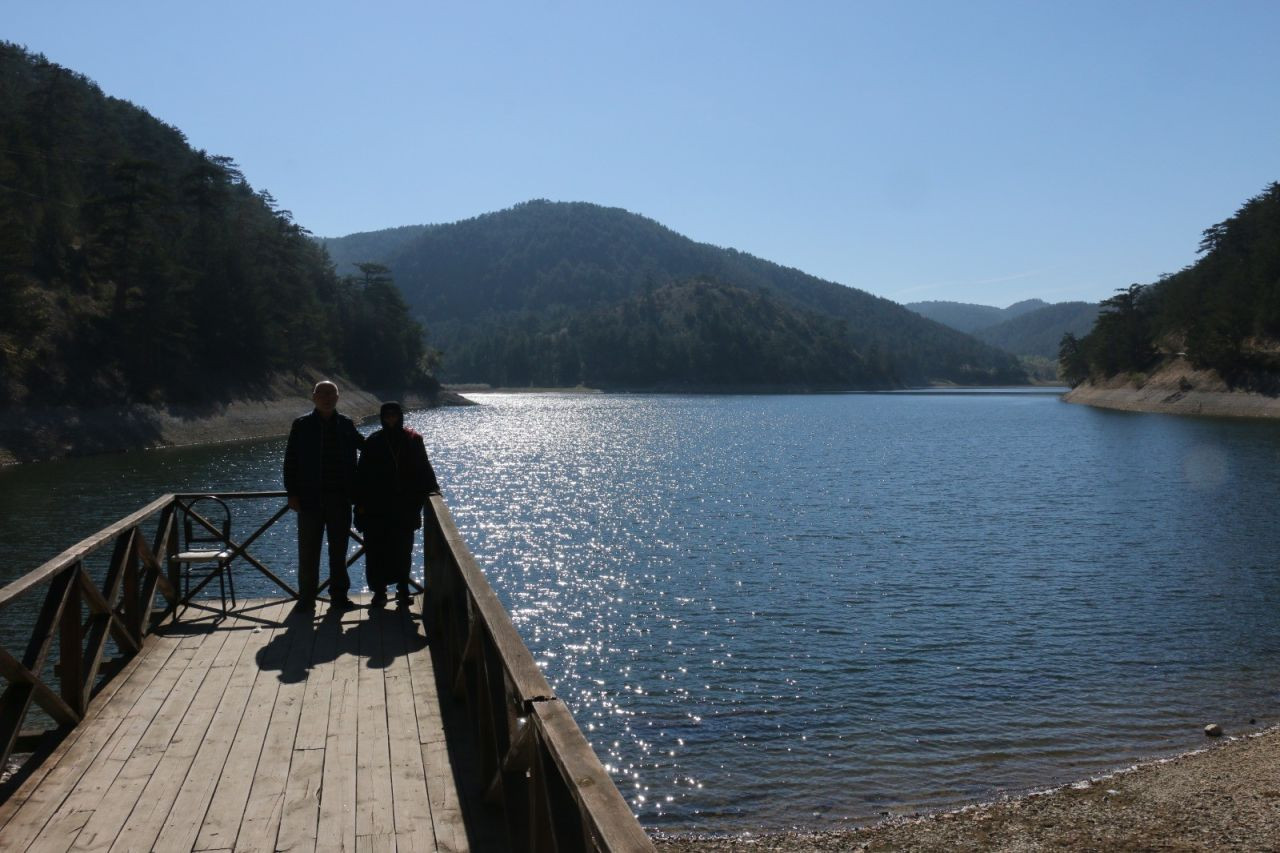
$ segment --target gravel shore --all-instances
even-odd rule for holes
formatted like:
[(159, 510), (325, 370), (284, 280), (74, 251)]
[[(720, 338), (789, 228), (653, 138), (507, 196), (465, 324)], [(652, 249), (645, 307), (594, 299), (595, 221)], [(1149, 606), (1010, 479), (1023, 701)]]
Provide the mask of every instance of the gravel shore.
[(656, 836), (655, 843), (661, 853), (731, 853), (777, 851), (1280, 851), (1280, 728), (1272, 728), (1258, 734), (1225, 740), (1200, 751), (1150, 763), (1053, 790), (918, 818), (896, 818), (861, 829), (815, 833), (786, 833), (730, 837)]

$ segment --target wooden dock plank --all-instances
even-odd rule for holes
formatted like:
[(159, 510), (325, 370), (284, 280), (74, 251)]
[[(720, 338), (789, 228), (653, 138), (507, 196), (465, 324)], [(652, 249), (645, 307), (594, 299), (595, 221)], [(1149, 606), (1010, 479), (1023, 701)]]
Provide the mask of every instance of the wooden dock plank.
[(391, 779), (384, 675), (385, 657), (381, 636), (383, 623), (390, 616), (381, 609), (370, 611), (359, 632), (359, 652), (362, 662), (359, 672), (357, 738), (356, 834), (359, 848), (359, 837), (392, 836), (395, 830), (392, 800), (393, 794)]
[(419, 742), (425, 744), (438, 741), (443, 742), (445, 738), (435, 670), (429, 646), (421, 649), (411, 651), (407, 657), (411, 678), (416, 712), (419, 719)]
[[(254, 688), (259, 686), (257, 656), (283, 628), (279, 625), (289, 605), (285, 603), (275, 603), (266, 608), (255, 608), (252, 612), (262, 628), (250, 638), (220, 700), (215, 716), (195, 756), (183, 785), (177, 793), (169, 813), (150, 849), (161, 851), (188, 851), (192, 849), (224, 768), (246, 709), (254, 697)], [(268, 682), (263, 681), (258, 696), (260, 700)]]
[(203, 643), (205, 636), (184, 636), (166, 664), (148, 686), (137, 702), (133, 705), (73, 788), (42, 829), (38, 830), (39, 838), (29, 849), (43, 851), (66, 850), (79, 834), (116, 779), (121, 769), (147, 732), (152, 722)]
[(397, 853), (435, 853), (442, 848), (437, 847), (434, 831), (427, 833), (398, 833), (395, 837)]
[(428, 777), (428, 791), (434, 823), (434, 830), (438, 849), (452, 853), (467, 853), (471, 848), (462, 809), (461, 800), (450, 763), (447, 746), (444, 741), (420, 745), (424, 767)]
[(356, 853), (396, 853), (395, 835), (388, 833), (367, 835), (357, 835)]
[[(202, 727), (200, 711), (192, 712), (193, 705), (202, 694), (207, 697), (221, 691), (228, 673), (225, 667), (214, 670), (213, 666), (228, 643), (236, 637), (233, 632), (218, 630), (206, 636), (135, 748), (124, 761), (114, 782), (102, 798), (70, 849), (86, 853), (109, 850), (136, 805), (144, 789), (173, 745), (178, 732), (184, 724), (193, 724), (203, 732), (210, 714), (205, 715)], [(213, 694), (205, 690), (206, 682)]]
[(256, 655), (258, 671), (245, 709), (192, 849), (199, 850), (234, 848), (245, 814), (255, 771), (258, 765), (274, 710), (280, 685), (278, 675), (289, 660), (290, 647), (299, 633), (286, 627), (274, 629), (272, 638)]
[(426, 648), (426, 641), (420, 632), (420, 621), (412, 616), (407, 609), (398, 609), (381, 620), (383, 647), (387, 661), (384, 676), (388, 728), (391, 754), (391, 776), (394, 810), (394, 825), (397, 838), (430, 839), (431, 847), (435, 846), (432, 814), (420, 744), (419, 725), (408, 658), (411, 651)]
[(283, 804), (281, 820), (275, 849), (279, 851), (308, 851), (316, 849), (320, 803), (325, 757), (324, 750), (295, 750), (291, 762)]
[(418, 724), (420, 748), (428, 789), (428, 797), (437, 849), (451, 853), (464, 853), (471, 850), (459, 792), (444, 730), (440, 696), (437, 691), (435, 670), (428, 646), (408, 653), (407, 657)]
[(341, 613), (326, 612), (318, 627), (311, 662), (311, 671), (307, 681), (285, 789), (283, 809), (276, 847), (278, 851), (312, 850), (316, 847), (326, 745), (329, 721), (331, 689), (342, 630)]
[[(218, 735), (217, 727), (225, 714), (234, 713), (237, 719), (242, 708), (235, 708), (236, 696), (247, 697), (255, 655), (271, 635), (258, 623), (259, 613), (251, 619), (246, 614), (229, 620), (225, 628), (234, 632), (211, 667), (210, 677), (193, 703), (187, 720), (175, 735), (174, 741), (144, 789), (133, 812), (112, 845), (111, 850), (130, 851), (153, 849), (183, 788), (191, 781), (191, 772), (199, 766), (199, 758)], [(198, 807), (203, 812), (203, 801)]]
[(356, 850), (357, 724), (359, 674), (363, 662), (359, 658), (358, 634), (366, 612), (362, 609), (343, 615), (337, 642), (338, 655), (334, 662), (330, 694), (330, 702), (317, 830), (317, 850), (346, 852)]
[(234, 846), (237, 851), (274, 851), (283, 813), (286, 786), (304, 698), (307, 686), (306, 680), (311, 669), (316, 633), (313, 613), (295, 609), (286, 619), (286, 631), (290, 636), (288, 656), (278, 676), (280, 684), (262, 750), (259, 756), (238, 837)]

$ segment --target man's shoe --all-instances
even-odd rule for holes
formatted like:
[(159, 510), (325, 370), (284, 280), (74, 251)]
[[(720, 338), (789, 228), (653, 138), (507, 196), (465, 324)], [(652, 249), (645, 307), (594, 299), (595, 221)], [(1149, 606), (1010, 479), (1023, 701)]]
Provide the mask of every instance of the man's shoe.
[(412, 604), (414, 597), (408, 590), (402, 590), (397, 593), (395, 600), (399, 606), (408, 606)]
[(385, 591), (374, 592), (371, 602), (371, 607), (376, 608), (382, 608), (388, 601)]
[(344, 595), (340, 596), (336, 596), (331, 599), (331, 609), (346, 611), (356, 608), (357, 606), (349, 597)]

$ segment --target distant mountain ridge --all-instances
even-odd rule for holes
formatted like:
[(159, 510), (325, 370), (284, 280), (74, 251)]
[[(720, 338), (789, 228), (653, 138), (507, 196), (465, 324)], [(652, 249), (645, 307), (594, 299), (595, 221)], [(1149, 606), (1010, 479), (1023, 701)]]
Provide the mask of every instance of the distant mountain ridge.
[(926, 301), (904, 304), (906, 308), (935, 321), (969, 334), (994, 326), (1035, 310), (1046, 307), (1050, 304), (1040, 299), (1029, 299), (1011, 305), (1004, 309), (991, 306), (950, 301)]
[(940, 301), (910, 303), (906, 307), (924, 316), (967, 333), (991, 345), (1019, 356), (1056, 359), (1063, 335), (1069, 333), (1079, 336), (1086, 334), (1091, 329), (1100, 309), (1098, 304), (1085, 302), (1067, 302), (1051, 304), (1039, 299), (1027, 299), (1003, 308), (976, 304)]
[(1101, 309), (1100, 304), (1078, 301), (1051, 304), (1019, 315), (993, 326), (977, 330), (974, 336), (992, 345), (1020, 356), (1035, 356), (1056, 360), (1064, 333), (1081, 336), (1091, 331)]
[(356, 264), (368, 261), (381, 262), (376, 259), (391, 257), (404, 245), (430, 228), (440, 226), (418, 225), (409, 225), (368, 232), (361, 232), (335, 238), (319, 238), (319, 242), (327, 250), (338, 275), (355, 275), (358, 271)]
[[(444, 352), (441, 376), (447, 381), (481, 381), (493, 384), (599, 385), (603, 387), (747, 387), (778, 384), (809, 388), (901, 387), (939, 382), (977, 384), (1025, 382), (1025, 374), (1011, 356), (886, 300), (739, 252), (693, 241), (644, 216), (587, 203), (537, 200), (457, 223), (362, 234), (323, 241), (336, 264), (371, 261), (387, 264), (413, 312), (427, 325), (430, 342)], [(607, 326), (626, 340), (605, 341), (592, 331)], [(681, 306), (676, 313), (664, 298)]]

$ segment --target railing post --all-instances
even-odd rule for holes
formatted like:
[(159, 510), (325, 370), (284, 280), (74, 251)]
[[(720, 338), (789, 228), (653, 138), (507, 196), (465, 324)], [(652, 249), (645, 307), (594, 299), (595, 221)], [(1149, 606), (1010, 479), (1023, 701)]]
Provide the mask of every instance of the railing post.
[(86, 573), (82, 561), (73, 568), (70, 584), (60, 617), (60, 646), (58, 666), (62, 699), (76, 714), (83, 716), (86, 703), (84, 683), (84, 659), (83, 654), (84, 636), (82, 616), (82, 594), (80, 586), (80, 575)]
[[(134, 641), (140, 645), (146, 630), (142, 615), (141, 588), (139, 574), (139, 546), (142, 532), (137, 528), (133, 528), (127, 538), (127, 552), (119, 558), (123, 561), (120, 565), (122, 589), (121, 593), (124, 621)], [(112, 603), (109, 596), (108, 603)]]
[[(172, 608), (173, 618), (176, 619), (181, 603), (181, 573), (180, 566), (174, 558), (179, 552), (178, 533), (177, 500), (166, 511), (167, 519), (164, 560), (170, 587), (173, 592), (173, 599)], [(161, 560), (161, 555), (157, 552), (154, 557)]]

